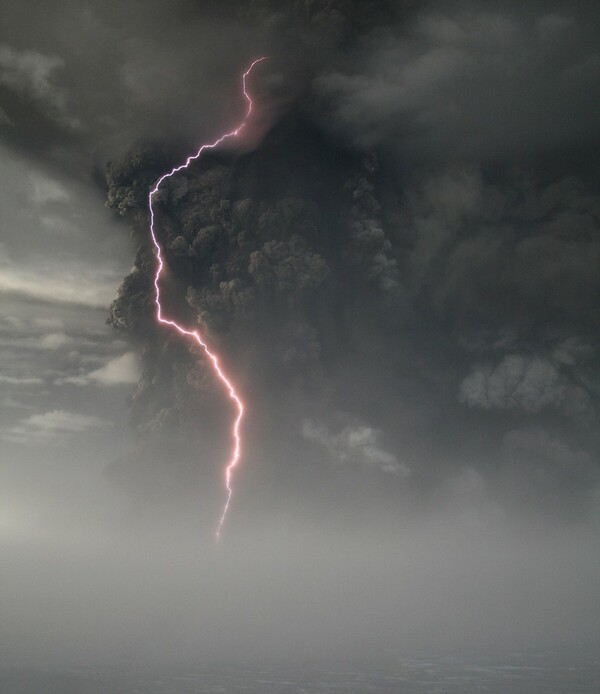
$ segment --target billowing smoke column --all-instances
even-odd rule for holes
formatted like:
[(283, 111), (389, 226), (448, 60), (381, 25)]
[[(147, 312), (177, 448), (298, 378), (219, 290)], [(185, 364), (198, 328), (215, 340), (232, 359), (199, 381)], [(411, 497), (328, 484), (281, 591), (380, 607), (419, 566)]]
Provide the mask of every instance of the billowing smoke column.
[(226, 139), (238, 136), (245, 127), (253, 108), (253, 102), (247, 90), (247, 78), (256, 65), (267, 59), (261, 57), (252, 62), (248, 69), (243, 73), (242, 82), (243, 93), (248, 103), (246, 115), (243, 121), (233, 130), (226, 133), (213, 142), (201, 146), (195, 154), (188, 157), (184, 163), (174, 168), (160, 177), (149, 192), (148, 201), (150, 216), (150, 233), (155, 249), (157, 261), (156, 272), (154, 278), (156, 313), (156, 317), (159, 323), (171, 327), (183, 336), (191, 338), (202, 348), (212, 364), (216, 376), (224, 386), (230, 399), (234, 402), (237, 412), (231, 429), (233, 445), (231, 454), (225, 470), (225, 484), (227, 492), (226, 499), (216, 532), (216, 538), (220, 538), (222, 527), (228, 511), (232, 495), (232, 477), (234, 469), (240, 460), (242, 449), (241, 424), (245, 410), (244, 404), (233, 383), (223, 370), (217, 355), (211, 351), (197, 330), (189, 330), (170, 318), (163, 316), (160, 289), (160, 280), (164, 265), (162, 250), (155, 233), (153, 200), (163, 182), (180, 171), (187, 168), (192, 162), (198, 159), (205, 150), (217, 148)]

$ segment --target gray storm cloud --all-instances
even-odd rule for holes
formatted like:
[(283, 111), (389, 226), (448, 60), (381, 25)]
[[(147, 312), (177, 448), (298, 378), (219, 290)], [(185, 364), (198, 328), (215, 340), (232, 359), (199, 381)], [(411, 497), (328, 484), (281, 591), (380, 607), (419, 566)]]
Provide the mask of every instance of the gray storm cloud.
[[(302, 21), (304, 41), (333, 31), (335, 50), (318, 50), (303, 87), (253, 152), (211, 154), (166, 185), (161, 198), (159, 233), (170, 271), (167, 295), (176, 314), (199, 327), (222, 352), (261, 413), (262, 442), (294, 435), (298, 450), (316, 441), (327, 455), (344, 444), (334, 422), (346, 413), (391, 436), (393, 446), (373, 468), (390, 471), (401, 460), (420, 461), (417, 474), (399, 484), (432, 486), (466, 461), (495, 484), (491, 462), (519, 416), (533, 428), (553, 425), (558, 444), (597, 457), (596, 416), (597, 384), (590, 374), (598, 365), (594, 349), (569, 351), (568, 345), (593, 345), (596, 328), (589, 307), (598, 288), (598, 196), (593, 192), (594, 168), (574, 168), (568, 161), (546, 173), (535, 157), (548, 142), (530, 138), (531, 166), (521, 171), (457, 126), (458, 113), (477, 120), (480, 133), (487, 116), (474, 99), (484, 92), (463, 90), (461, 80), (500, 81), (499, 99), (512, 100), (515, 84), (497, 74), (499, 59), (522, 60), (524, 78), (546, 86), (545, 65), (532, 53), (531, 36), (567, 72), (584, 59), (590, 44), (560, 59), (565, 42), (588, 35), (577, 14), (566, 16), (559, 10), (534, 18), (520, 16), (508, 7), (493, 14), (473, 4), (471, 13), (446, 14), (437, 6), (389, 14), (324, 3), (321, 12), (295, 5), (286, 15), (264, 2), (252, 9), (267, 27)], [(141, 248), (111, 310), (111, 324), (132, 334), (143, 348), (144, 375), (133, 403), (133, 421), (152, 430), (194, 418), (215, 392), (196, 359), (152, 327), (151, 276), (154, 261), (147, 244), (147, 187), (171, 160), (165, 149), (148, 143), (108, 166), (108, 205), (128, 217)], [(514, 131), (531, 127), (526, 119), (501, 130), (490, 120), (487, 140), (514, 144)], [(404, 135), (386, 125), (386, 119), (410, 130), (418, 123), (420, 130), (406, 147), (411, 167), (401, 157)], [(544, 108), (551, 92), (541, 90), (537, 102), (524, 102), (523, 115)], [(440, 147), (432, 125), (450, 132), (455, 151)], [(315, 411), (323, 421), (308, 437), (301, 421), (315, 421)], [(439, 93), (455, 90), (442, 110)], [(559, 139), (553, 113), (545, 125)], [(414, 412), (394, 422), (393, 410)], [(427, 444), (414, 438), (436, 431)], [(495, 416), (505, 414), (504, 435)], [(350, 40), (360, 59), (345, 51)], [(454, 422), (455, 433), (438, 421)]]

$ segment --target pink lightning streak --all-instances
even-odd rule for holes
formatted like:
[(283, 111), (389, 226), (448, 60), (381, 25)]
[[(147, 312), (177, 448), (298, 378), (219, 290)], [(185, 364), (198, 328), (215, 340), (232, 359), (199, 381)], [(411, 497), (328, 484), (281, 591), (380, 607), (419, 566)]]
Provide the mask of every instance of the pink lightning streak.
[(156, 314), (157, 321), (176, 330), (179, 334), (193, 339), (203, 350), (211, 362), (216, 376), (225, 388), (229, 397), (235, 404), (237, 411), (231, 430), (233, 448), (225, 472), (226, 499), (216, 531), (216, 539), (220, 538), (222, 527), (227, 515), (233, 491), (232, 484), (233, 472), (241, 457), (242, 445), (241, 424), (245, 411), (245, 406), (233, 383), (221, 367), (218, 356), (212, 352), (197, 330), (190, 330), (168, 317), (163, 317), (160, 289), (160, 281), (164, 265), (162, 250), (155, 233), (155, 215), (153, 205), (153, 200), (163, 182), (185, 168), (199, 158), (205, 150), (216, 148), (227, 139), (237, 137), (245, 127), (253, 109), (253, 102), (247, 90), (247, 79), (256, 65), (267, 59), (265, 55), (253, 61), (242, 76), (242, 84), (243, 94), (248, 103), (245, 119), (235, 129), (222, 135), (214, 142), (202, 145), (195, 154), (188, 157), (184, 163), (175, 167), (169, 172), (164, 174), (158, 179), (149, 193), (148, 200), (150, 216), (150, 234), (155, 249), (157, 264), (154, 279)]

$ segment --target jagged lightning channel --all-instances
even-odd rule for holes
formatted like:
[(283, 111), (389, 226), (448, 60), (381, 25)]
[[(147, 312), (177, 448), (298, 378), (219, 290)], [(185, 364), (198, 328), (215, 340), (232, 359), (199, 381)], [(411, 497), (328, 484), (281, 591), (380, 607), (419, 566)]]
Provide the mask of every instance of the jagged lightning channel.
[(245, 406), (233, 383), (223, 370), (217, 355), (209, 349), (198, 330), (190, 330), (168, 317), (164, 317), (161, 304), (160, 281), (164, 266), (162, 250), (155, 233), (155, 217), (153, 201), (164, 181), (180, 171), (187, 168), (191, 163), (199, 158), (205, 150), (215, 148), (229, 138), (237, 137), (245, 127), (253, 109), (253, 101), (247, 90), (247, 79), (256, 65), (268, 58), (264, 56), (254, 60), (242, 76), (242, 85), (243, 93), (248, 105), (244, 120), (234, 129), (224, 134), (211, 143), (203, 144), (194, 155), (189, 156), (184, 163), (175, 167), (169, 172), (162, 175), (155, 183), (149, 192), (148, 201), (150, 216), (150, 234), (155, 250), (157, 264), (154, 278), (156, 317), (158, 322), (174, 329), (183, 336), (191, 338), (200, 346), (210, 360), (217, 378), (223, 385), (230, 399), (234, 402), (237, 412), (231, 431), (233, 446), (225, 471), (226, 500), (216, 530), (216, 539), (220, 538), (222, 527), (225, 521), (233, 492), (232, 481), (233, 472), (241, 457), (242, 451), (241, 425), (245, 412)]

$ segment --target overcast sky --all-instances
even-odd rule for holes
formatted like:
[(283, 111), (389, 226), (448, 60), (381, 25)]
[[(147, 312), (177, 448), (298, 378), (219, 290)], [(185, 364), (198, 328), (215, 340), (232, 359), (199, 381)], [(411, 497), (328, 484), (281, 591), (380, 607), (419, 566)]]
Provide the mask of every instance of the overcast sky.
[[(599, 474), (600, 119), (599, 11), (594, 2), (291, 2), (127, 2), (3, 2), (0, 18), (0, 536), (3, 555), (1, 650), (6, 663), (95, 662), (240, 658), (393, 657), (403, 649), (598, 644)], [(229, 130), (243, 115), (240, 74), (255, 56), (268, 55), (249, 80), (257, 108), (241, 140), (206, 157), (166, 185), (159, 202), (157, 225), (168, 267), (164, 290), (169, 312), (200, 330), (219, 353), (247, 402), (243, 457), (222, 542), (216, 548), (213, 534), (224, 499), (222, 476), (232, 409), (201, 354), (154, 323), (151, 280), (155, 264), (148, 237), (148, 185), (200, 144)]]

